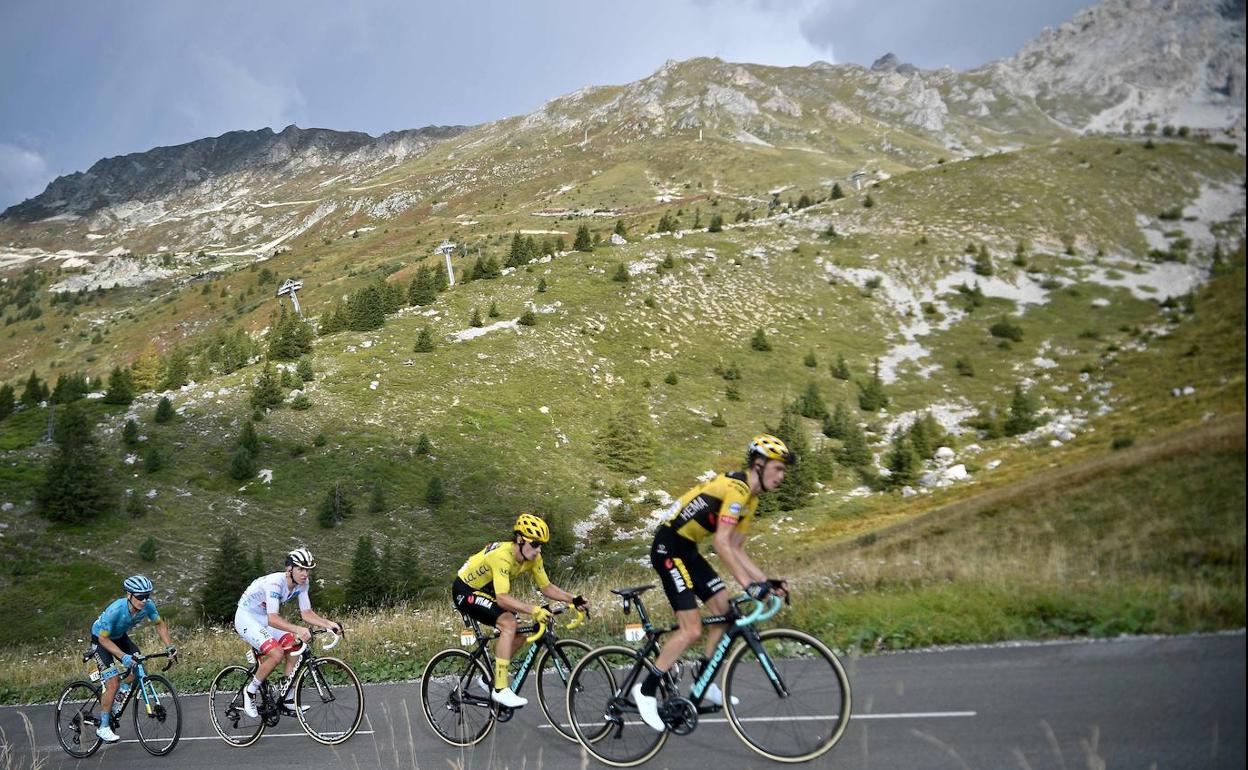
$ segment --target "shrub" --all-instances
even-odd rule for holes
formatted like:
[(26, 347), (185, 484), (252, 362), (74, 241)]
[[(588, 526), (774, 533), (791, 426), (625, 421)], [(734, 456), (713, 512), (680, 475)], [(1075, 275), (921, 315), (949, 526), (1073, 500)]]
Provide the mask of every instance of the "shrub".
[(527, 310), (518, 318), (518, 324), (531, 327), (536, 325), (537, 321), (536, 314), (531, 310)]
[(146, 514), (146, 508), (143, 497), (137, 490), (132, 492), (127, 496), (126, 507), (126, 513), (132, 518), (140, 518)]
[(711, 419), (710, 424), (714, 427), (726, 427), (727, 423), (722, 414), (722, 413), (717, 411), (713, 418)]
[(143, 462), (145, 470), (149, 473), (155, 473), (164, 467), (164, 456), (155, 444), (149, 444), (143, 456)]
[(678, 384), (678, 378), (677, 374), (673, 370), (665, 376), (664, 382), (669, 385), (674, 385)]
[(156, 542), (153, 536), (149, 535), (140, 545), (137, 550), (137, 554), (142, 561), (149, 562), (155, 562), (157, 554), (157, 547)]
[(758, 327), (751, 341), (751, 348), (756, 351), (764, 352), (771, 351), (772, 347), (763, 329)]
[(864, 385), (860, 383), (859, 406), (863, 411), (874, 412), (887, 407), (890, 401), (879, 374), (879, 362), (877, 358), (874, 366), (872, 378)]
[(311, 409), (312, 403), (306, 394), (301, 393), (292, 400), (291, 405), (292, 409), (300, 411)]
[(430, 329), (427, 326), (422, 328), (419, 333), (418, 338), (414, 346), (414, 351), (419, 353), (430, 352), (434, 351), (434, 343)]
[(137, 425), (133, 419), (127, 419), (122, 431), (122, 439), (125, 445), (130, 446), (134, 446), (138, 441), (139, 430)]
[(991, 335), (994, 337), (1006, 339), (1016, 342), (1021, 342), (1023, 338), (1023, 331), (1021, 327), (1009, 321), (1008, 319), (1003, 318), (992, 325), (989, 330)]
[(973, 365), (971, 361), (964, 357), (960, 357), (955, 362), (955, 371), (961, 376), (970, 377), (974, 377), (975, 373)]
[(155, 411), (154, 421), (159, 424), (164, 424), (170, 422), (173, 418), (175, 413), (171, 403), (168, 397), (162, 397)]
[(626, 266), (622, 263), (617, 263), (617, 267), (612, 277), (613, 282), (626, 283), (630, 281), (630, 276)]
[(806, 354), (803, 360), (803, 362), (806, 367), (813, 368), (817, 367), (817, 359), (813, 349)]
[(436, 507), (445, 501), (445, 493), (440, 476), (434, 475), (430, 479), (427, 485), (425, 499), (426, 503), (432, 507)]
[(251, 451), (241, 444), (236, 446), (231, 455), (229, 470), (230, 477), (236, 480), (242, 481), (252, 478), (255, 472), (253, 455)]

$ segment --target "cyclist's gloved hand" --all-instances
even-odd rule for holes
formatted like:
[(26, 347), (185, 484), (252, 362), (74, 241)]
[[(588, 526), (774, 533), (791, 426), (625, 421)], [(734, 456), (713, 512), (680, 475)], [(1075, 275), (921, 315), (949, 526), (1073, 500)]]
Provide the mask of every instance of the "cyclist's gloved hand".
[(177, 658), (178, 652), (176, 645), (169, 644), (166, 648), (166, 652), (171, 658)]
[(577, 595), (572, 599), (573, 606), (579, 611), (587, 613), (589, 606), (589, 601), (582, 596), (584, 595)]
[(746, 593), (754, 600), (761, 601), (769, 595), (771, 588), (768, 582), (761, 581), (752, 583), (746, 587)]
[(343, 636), (343, 629), (341, 625), (336, 622), (333, 622), (330, 630), (332, 630), (336, 635)]
[(134, 661), (133, 655), (127, 653), (123, 655), (121, 661), (122, 665), (126, 668), (132, 668)]
[(545, 607), (538, 606), (534, 608), (531, 614), (532, 617), (535, 622), (544, 624), (552, 617), (552, 613)]
[(769, 579), (768, 582), (772, 593), (784, 598), (786, 603), (790, 603), (791, 599), (791, 595), (789, 591), (787, 581), (783, 579)]

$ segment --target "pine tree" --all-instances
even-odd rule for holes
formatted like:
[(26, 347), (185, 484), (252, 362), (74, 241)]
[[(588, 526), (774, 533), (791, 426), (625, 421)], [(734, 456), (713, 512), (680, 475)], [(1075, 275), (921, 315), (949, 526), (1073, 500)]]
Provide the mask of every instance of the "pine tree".
[(431, 304), (435, 301), (437, 292), (437, 282), (433, 270), (430, 266), (422, 265), (417, 271), (416, 275), (409, 286), (408, 297), (409, 304), (417, 306), (425, 306)]
[(382, 484), (378, 482), (373, 485), (372, 493), (369, 504), (369, 512), (374, 514), (383, 512), (388, 509), (388, 505)]
[(296, 368), (296, 373), (302, 382), (309, 382), (313, 381), (315, 376), (312, 362), (310, 358), (305, 356), (299, 359)]
[(806, 355), (803, 360), (804, 365), (809, 368), (815, 368), (818, 364), (815, 353), (812, 349)]
[(411, 600), (419, 597), (428, 584), (428, 580), (423, 572), (421, 558), (414, 541), (409, 539), (405, 544), (399, 556), (394, 579), (394, 589), (396, 597), (403, 600)]
[(71, 403), (58, 410), (53, 435), (57, 449), (45, 466), (44, 481), (37, 491), (37, 504), (42, 515), (53, 521), (72, 523), (89, 522), (114, 509), (116, 497), (111, 476), (103, 465), (96, 449), (92, 426), (84, 407), (79, 403)]
[[(780, 510), (788, 511), (800, 508), (815, 490), (815, 470), (813, 464), (799, 462), (788, 469), (785, 480), (774, 493), (775, 503)], [(774, 433), (800, 458), (809, 458), (811, 450), (804, 427), (796, 415), (792, 413), (785, 413)]]
[(281, 404), (283, 400), (283, 394), (279, 380), (270, 363), (266, 361), (264, 368), (255, 382), (250, 397), (250, 403), (253, 408), (260, 410), (275, 407)]
[(488, 311), (487, 312), (487, 316), (491, 318), (498, 318), (500, 315), (496, 302), (492, 301)]
[(548, 289), (547, 283), (544, 277), (540, 278), (536, 289), (537, 293), (545, 293)]
[(613, 230), (614, 234), (624, 238), (628, 237), (627, 236), (627, 232), (624, 224), (622, 219), (617, 219)]
[(46, 385), (40, 380), (34, 371), (32, 371), (30, 377), (26, 380), (24, 388), (20, 398), (20, 402), (27, 407), (37, 406), (41, 402), (47, 399), (49, 395)]
[(525, 250), (525, 242), (519, 232), (515, 232), (513, 236), (507, 258), (504, 263), (504, 267), (518, 267), (522, 265), (527, 261), (524, 254)]
[(751, 348), (757, 351), (764, 352), (772, 350), (772, 347), (763, 329), (758, 327), (751, 341)]
[(379, 582), (381, 577), (378, 567), (377, 556), (370, 536), (364, 535), (358, 539), (346, 588), (347, 604), (353, 608), (375, 608), (380, 606), (385, 591)]
[(626, 266), (622, 263), (618, 263), (617, 268), (612, 277), (613, 282), (626, 283), (630, 281), (630, 276)]
[(875, 363), (871, 380), (865, 386), (860, 383), (859, 406), (863, 411), (874, 412), (887, 407), (890, 400), (885, 390), (879, 371), (879, 363), (878, 358)]
[(707, 232), (716, 233), (722, 232), (724, 223), (722, 214), (717, 213), (713, 214)]
[(816, 382), (811, 380), (803, 394), (797, 398), (794, 404), (797, 413), (806, 418), (823, 420), (827, 415), (826, 406)]
[(218, 546), (218, 551), (203, 583), (197, 607), (198, 614), (210, 623), (223, 623), (233, 619), (239, 598), (253, 579), (246, 569), (239, 569), (247, 561), (235, 528), (225, 528)]
[(865, 197), (862, 204), (864, 208), (872, 208), (875, 204), (873, 197), (868, 193)]
[(156, 390), (164, 380), (164, 360), (156, 351), (154, 346), (149, 346), (142, 355), (134, 361), (130, 368), (132, 381), (137, 392), (147, 392)]
[(175, 413), (171, 402), (168, 397), (162, 397), (155, 411), (154, 418), (154, 422), (161, 424), (165, 424), (173, 420)]
[(423, 433), (419, 437), (415, 448), (415, 452), (422, 455), (429, 455), (433, 449), (427, 434)]
[(427, 504), (435, 508), (445, 501), (445, 493), (440, 476), (435, 474), (429, 480), (427, 485), (425, 499)]
[(140, 545), (137, 550), (137, 555), (142, 561), (149, 562), (155, 562), (157, 555), (157, 545), (153, 536), (149, 535)]
[(15, 396), (13, 387), (8, 383), (0, 384), (0, 420), (2, 420), (15, 411)]
[(849, 415), (844, 403), (838, 401), (831, 415), (825, 416), (822, 427), (822, 432), (826, 437), (844, 440), (848, 433), (848, 429), (850, 420)]
[(1037, 416), (1038, 410), (1034, 398), (1019, 384), (1015, 386), (1010, 406), (1009, 415), (1004, 422), (1004, 428), (1006, 436), (1015, 436), (1030, 431), (1042, 423)]
[(103, 399), (104, 403), (119, 405), (128, 405), (133, 402), (134, 394), (134, 386), (129, 372), (122, 370), (119, 366), (115, 366), (110, 374), (108, 388)]
[(322, 527), (329, 528), (336, 526), (338, 522), (344, 520), (352, 514), (353, 505), (343, 492), (339, 482), (335, 482), (334, 486), (328, 490), (318, 513), (318, 522)]
[(525, 310), (518, 319), (518, 324), (525, 326), (535, 326), (537, 321), (536, 314), (531, 310)]
[(596, 458), (609, 469), (623, 473), (638, 473), (648, 468), (653, 459), (654, 443), (652, 423), (641, 398), (634, 396), (623, 402), (598, 435), (594, 447)]
[(163, 390), (175, 390), (187, 384), (190, 376), (190, 356), (188, 351), (181, 347), (176, 347), (165, 357), (164, 368), (164, 374), (160, 386)]
[(143, 496), (136, 491), (132, 491), (127, 497), (126, 506), (126, 513), (132, 518), (142, 518), (146, 513), (146, 507), (144, 501)]
[(869, 466), (873, 458), (863, 430), (857, 423), (850, 421), (846, 429), (841, 449), (837, 454), (837, 460), (843, 465), (853, 468), (865, 468)]
[(386, 541), (381, 550), (379, 565), (378, 584), (381, 598), (379, 603), (383, 606), (391, 606), (400, 600), (398, 593), (398, 557), (391, 541)]
[(474, 307), (470, 319), (470, 326), (476, 328), (484, 327), (483, 321), (478, 308)]
[(243, 481), (252, 478), (255, 473), (255, 466), (253, 453), (244, 446), (240, 445), (235, 447), (231, 454), (229, 472), (232, 479)]
[(831, 370), (832, 375), (839, 379), (847, 381), (851, 379), (851, 372), (843, 355), (838, 353), (837, 359)]
[(981, 244), (978, 249), (973, 269), (976, 274), (985, 277), (994, 275), (995, 269), (990, 255), (985, 245)]
[(149, 443), (144, 453), (143, 459), (144, 469), (149, 473), (154, 473), (160, 470), (164, 467), (165, 462), (163, 454), (155, 443)]
[(583, 252), (593, 252), (593, 244), (591, 235), (589, 229), (586, 225), (581, 225), (577, 231), (573, 246), (575, 250)]
[(134, 446), (138, 441), (139, 430), (136, 422), (132, 419), (128, 419), (123, 427), (122, 434), (122, 439), (125, 445), (130, 446)]
[(845, 196), (838, 182), (834, 184), (829, 197), (833, 200), (843, 199)]
[(922, 466), (922, 460), (904, 431), (898, 431), (893, 438), (891, 449), (885, 460), (886, 467), (891, 471), (886, 484), (891, 488), (897, 488), (912, 485), (917, 479)]
[(434, 343), (430, 329), (426, 326), (421, 329), (414, 347), (414, 352), (432, 352), (434, 349)]

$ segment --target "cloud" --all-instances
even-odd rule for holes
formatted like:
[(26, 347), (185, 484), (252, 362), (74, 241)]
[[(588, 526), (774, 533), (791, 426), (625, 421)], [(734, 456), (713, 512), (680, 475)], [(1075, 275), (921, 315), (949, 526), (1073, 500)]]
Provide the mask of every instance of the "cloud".
[(298, 85), (275, 75), (263, 77), (237, 62), (217, 55), (199, 53), (194, 58), (190, 78), (194, 85), (175, 98), (171, 106), (185, 122), (189, 131), (209, 134), (244, 128), (272, 126), (278, 129), (304, 119), (306, 101)]
[(0, 210), (34, 196), (41, 192), (50, 180), (51, 176), (48, 165), (43, 156), (36, 152), (5, 142), (0, 141)]

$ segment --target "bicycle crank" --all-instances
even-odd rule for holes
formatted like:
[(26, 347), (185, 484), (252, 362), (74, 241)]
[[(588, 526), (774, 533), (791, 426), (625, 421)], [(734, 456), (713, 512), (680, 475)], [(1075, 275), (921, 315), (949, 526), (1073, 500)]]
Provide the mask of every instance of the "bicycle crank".
[(675, 697), (665, 701), (659, 708), (660, 716), (671, 732), (681, 736), (689, 734), (696, 728), (698, 721), (698, 710), (691, 701), (683, 697)]

